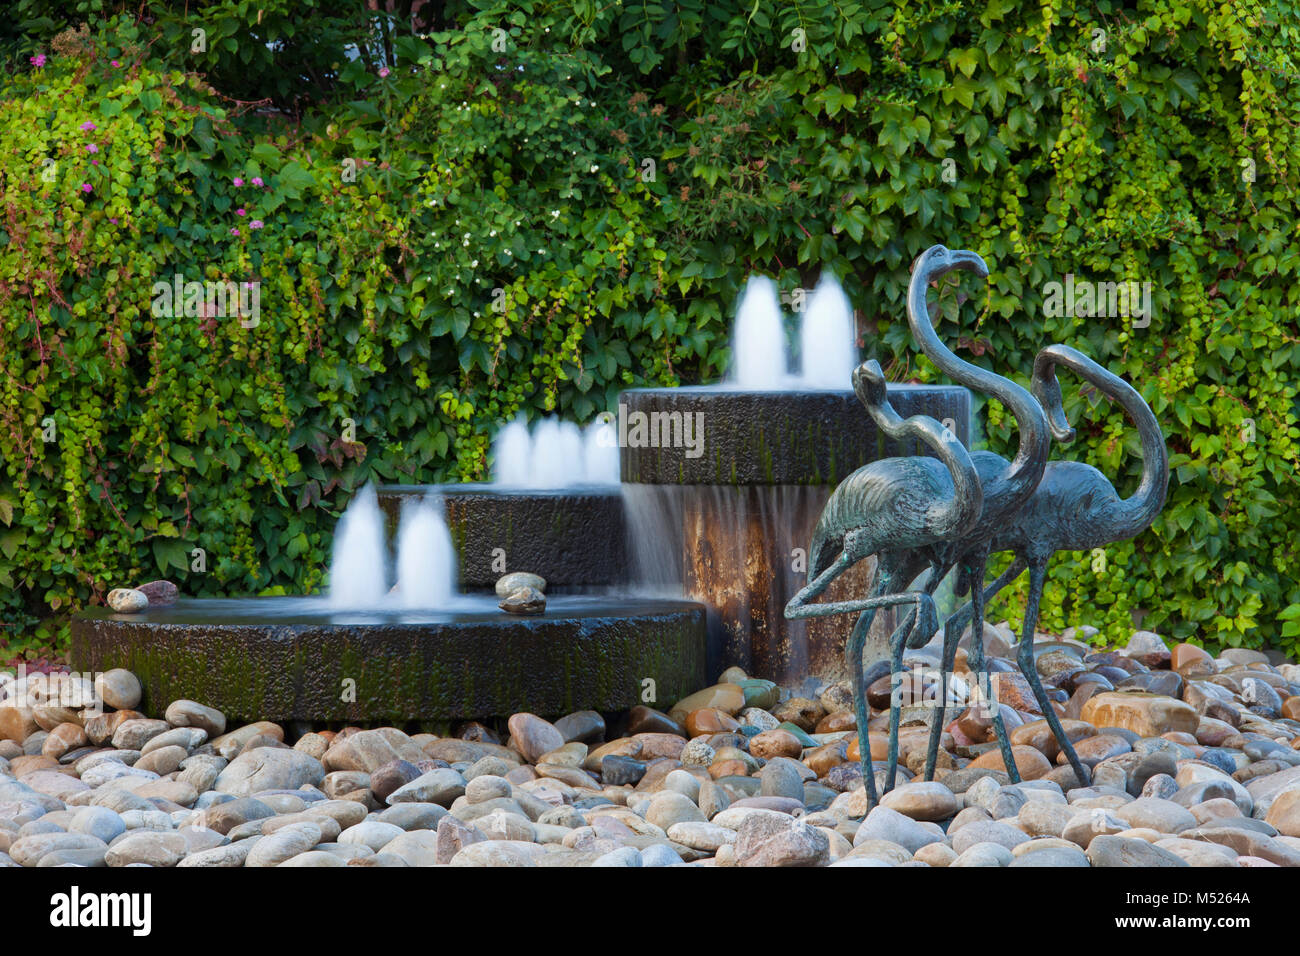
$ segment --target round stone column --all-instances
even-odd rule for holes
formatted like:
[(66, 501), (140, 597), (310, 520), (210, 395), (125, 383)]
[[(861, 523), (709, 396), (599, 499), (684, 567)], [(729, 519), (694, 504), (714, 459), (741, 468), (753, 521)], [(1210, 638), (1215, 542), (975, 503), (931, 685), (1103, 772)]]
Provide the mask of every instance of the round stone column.
[[(916, 441), (894, 441), (881, 433), (852, 391), (747, 391), (718, 387), (630, 390), (621, 395), (618, 422), (626, 513), (636, 583), (664, 593), (678, 593), (710, 606), (708, 660), (710, 679), (732, 664), (740, 666), (753, 676), (792, 682), (811, 673), (831, 678), (844, 675), (843, 648), (854, 621), (853, 615), (786, 621), (784, 605), (807, 581), (807, 551), (816, 522), (833, 488), (855, 469), (877, 459), (930, 453), (928, 447)], [(890, 385), (888, 398), (902, 417), (924, 413), (944, 423), (967, 445), (970, 437), (970, 392), (951, 386)], [(867, 593), (875, 563), (867, 560), (840, 577), (820, 600), (829, 602)], [(892, 613), (878, 614), (875, 628), (892, 628)]]

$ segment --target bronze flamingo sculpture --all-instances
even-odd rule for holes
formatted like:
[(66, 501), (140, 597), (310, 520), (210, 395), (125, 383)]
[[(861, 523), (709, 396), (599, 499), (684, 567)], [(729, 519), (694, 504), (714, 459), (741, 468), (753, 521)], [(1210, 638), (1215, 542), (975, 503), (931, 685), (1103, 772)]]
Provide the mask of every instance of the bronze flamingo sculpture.
[[(1092, 466), (1076, 461), (1049, 461), (1042, 479), (1024, 508), (1002, 526), (991, 542), (992, 552), (1014, 551), (1016, 561), (982, 594), (986, 603), (1028, 567), (1030, 586), (1016, 659), (1058, 743), (1083, 786), (1089, 780), (1041, 684), (1033, 654), (1034, 634), (1048, 564), (1055, 551), (1085, 551), (1134, 537), (1149, 527), (1164, 506), (1169, 474), (1168, 457), (1162, 433), (1149, 406), (1132, 386), (1074, 348), (1058, 344), (1044, 348), (1036, 358), (1031, 388), (1047, 414), (1054, 439), (1065, 444), (1073, 440), (1075, 434), (1065, 415), (1055, 366), (1069, 367), (1125, 409), (1138, 430), (1143, 456), (1143, 475), (1131, 497), (1122, 500), (1108, 479)], [(925, 770), (927, 780), (933, 777), (941, 728), (932, 727)], [(951, 616), (958, 634), (973, 606), (970, 602)], [(951, 670), (956, 648), (944, 641), (943, 672)]]
[[(908, 290), (907, 311), (910, 329), (924, 353), (955, 382), (978, 389), (998, 399), (1011, 411), (1019, 428), (1019, 447), (1011, 463), (989, 451), (971, 452), (983, 493), (983, 509), (975, 526), (954, 539), (936, 542), (929, 547), (906, 550), (895, 549), (881, 556), (876, 576), (886, 592), (897, 582), (906, 586), (929, 566), (929, 576), (923, 589), (929, 595), (955, 565), (959, 570), (959, 594), (964, 582), (970, 582), (975, 616), (983, 622), (983, 592), (977, 585), (983, 582), (991, 541), (1003, 524), (1023, 506), (1041, 480), (1050, 448), (1047, 417), (1030, 393), (1006, 378), (957, 358), (939, 339), (929, 318), (928, 285), (954, 269), (971, 271), (986, 279), (989, 270), (980, 255), (966, 250), (952, 251), (939, 244), (926, 250), (915, 263)], [(983, 649), (982, 626), (973, 628), (968, 661), (980, 688), (987, 692), (989, 680)], [(992, 722), (1007, 772), (1013, 781), (1020, 780), (1001, 714), (994, 710)], [(942, 691), (932, 725), (943, 726), (951, 660), (941, 670)], [(862, 615), (849, 642), (862, 647), (874, 610)], [(960, 634), (951, 618), (944, 625), (944, 646), (954, 648)], [(897, 755), (891, 751), (885, 789), (893, 786)], [(910, 613), (888, 641), (896, 646), (900, 632), (911, 626)], [(891, 663), (891, 672), (897, 681), (900, 666)]]
[[(935, 450), (938, 459), (920, 456), (880, 459), (855, 470), (836, 487), (816, 523), (809, 552), (810, 582), (789, 601), (784, 612), (787, 619), (855, 612), (874, 614), (877, 607), (914, 603), (909, 646), (926, 643), (938, 628), (931, 595), (924, 592), (884, 593), (879, 580), (868, 598), (821, 604), (811, 603), (845, 570), (867, 557), (889, 549), (919, 548), (968, 532), (979, 517), (983, 500), (979, 480), (970, 456), (951, 431), (927, 415), (902, 419), (887, 401), (885, 380), (879, 365), (872, 359), (854, 372), (854, 387), (886, 434), (895, 439), (916, 438)], [(859, 748), (865, 788), (872, 807), (877, 801), (869, 744), (859, 646), (850, 644), (845, 653), (853, 672)], [(898, 708), (891, 708), (891, 754), (897, 750)], [(900, 627), (895, 656), (901, 660), (903, 631)]]

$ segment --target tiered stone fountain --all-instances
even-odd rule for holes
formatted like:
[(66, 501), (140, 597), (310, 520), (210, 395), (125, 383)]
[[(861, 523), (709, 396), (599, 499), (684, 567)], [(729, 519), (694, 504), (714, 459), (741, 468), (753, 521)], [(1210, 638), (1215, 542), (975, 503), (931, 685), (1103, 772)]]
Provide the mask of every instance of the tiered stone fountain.
[[(546, 421), (530, 434), (521, 422), (503, 428), (496, 449), (496, 478), (492, 484), (387, 487), (358, 494), (339, 525), (329, 597), (187, 600), (129, 615), (94, 607), (74, 617), (71, 659), (77, 670), (131, 669), (148, 689), (144, 708), (182, 698), (202, 700), (236, 718), (394, 723), (480, 718), (524, 711), (553, 715), (585, 708), (615, 712), (643, 702), (675, 701), (737, 663), (756, 676), (787, 681), (812, 673), (838, 674), (850, 620), (785, 621), (781, 609), (806, 577), (800, 554), (830, 490), (849, 472), (876, 457), (924, 452), (888, 442), (875, 429), (847, 385), (858, 354), (848, 304), (833, 282), (818, 286), (802, 323), (802, 372), (791, 375), (776, 288), (762, 279), (752, 283), (738, 313), (734, 374), (722, 387), (632, 390), (623, 394), (616, 422), (580, 434), (575, 426)], [(947, 422), (964, 442), (969, 438), (969, 394), (961, 388), (897, 386), (889, 394), (900, 415), (924, 413)], [(488, 591), (503, 571), (540, 573), (548, 581), (546, 610), (536, 617), (507, 614)], [(694, 445), (670, 440), (686, 414), (703, 429)], [(665, 426), (670, 441), (654, 445), (638, 441), (637, 414), (653, 433)], [(389, 589), (387, 538), (396, 542), (396, 587)], [(868, 569), (838, 581), (840, 589), (866, 588)]]

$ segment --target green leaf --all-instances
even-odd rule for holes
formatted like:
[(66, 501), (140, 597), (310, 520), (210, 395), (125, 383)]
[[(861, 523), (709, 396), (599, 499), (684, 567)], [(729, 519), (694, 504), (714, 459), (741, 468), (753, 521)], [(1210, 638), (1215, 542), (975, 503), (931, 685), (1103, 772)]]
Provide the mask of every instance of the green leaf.
[(290, 161), (283, 166), (275, 176), (275, 185), (278, 191), (290, 198), (299, 198), (304, 190), (312, 189), (315, 185), (315, 179), (312, 173), (295, 161)]
[(175, 538), (155, 537), (152, 541), (152, 549), (160, 572), (166, 573), (170, 566), (183, 571), (188, 571), (188, 552), (183, 542)]

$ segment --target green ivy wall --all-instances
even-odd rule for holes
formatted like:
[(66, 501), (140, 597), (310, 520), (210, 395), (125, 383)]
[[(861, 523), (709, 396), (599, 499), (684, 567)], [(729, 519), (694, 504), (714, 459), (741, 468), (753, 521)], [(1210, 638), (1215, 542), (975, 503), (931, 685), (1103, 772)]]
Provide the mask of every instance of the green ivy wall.
[[(1139, 611), (1147, 628), (1211, 645), (1296, 647), (1299, 616), (1296, 370), (1300, 366), (1297, 199), (1300, 50), (1293, 4), (951, 2), (947, 3), (479, 3), (441, 6), (424, 36), (394, 21), (352, 61), (322, 48), (374, 30), (337, 13), (303, 52), (311, 12), (267, 2), (267, 28), (242, 3), (214, 3), (201, 22), (223, 45), (192, 54), (182, 6), (156, 3), (152, 24), (103, 5), (20, 3), (29, 26), (0, 40), (9, 58), (0, 93), (0, 451), (0, 610), (10, 651), (58, 640), (68, 612), (120, 585), (167, 575), (192, 594), (292, 593), (321, 587), (335, 517), (361, 483), (482, 478), (492, 431), (517, 413), (590, 419), (627, 386), (715, 380), (726, 366), (730, 309), (747, 274), (766, 271), (787, 291), (809, 287), (823, 268), (840, 275), (859, 313), (863, 345), (898, 381), (938, 379), (908, 338), (902, 303), (911, 258), (934, 241), (979, 250), (993, 268), (988, 285), (943, 289), (940, 332), (962, 356), (1023, 382), (1040, 346), (1065, 341), (1134, 382), (1168, 435), (1172, 472), (1168, 505), (1150, 532), (1102, 553), (1058, 555), (1044, 598), (1043, 629), (1087, 622), (1122, 640)], [(1056, 453), (1093, 463), (1128, 493), (1142, 468), (1136, 438), (1119, 408), (1062, 376), (1078, 441)], [(185, 279), (260, 283), (258, 319), (153, 314), (154, 282)], [(1151, 321), (1045, 309), (1049, 282), (1078, 279), (1151, 283)], [(294, 38), (312, 93), (288, 113), (293, 91), (260, 41), (271, 28)], [(1006, 452), (1016, 435), (1002, 407), (979, 404), (989, 446)], [(992, 609), (1017, 620), (1024, 582)]]

